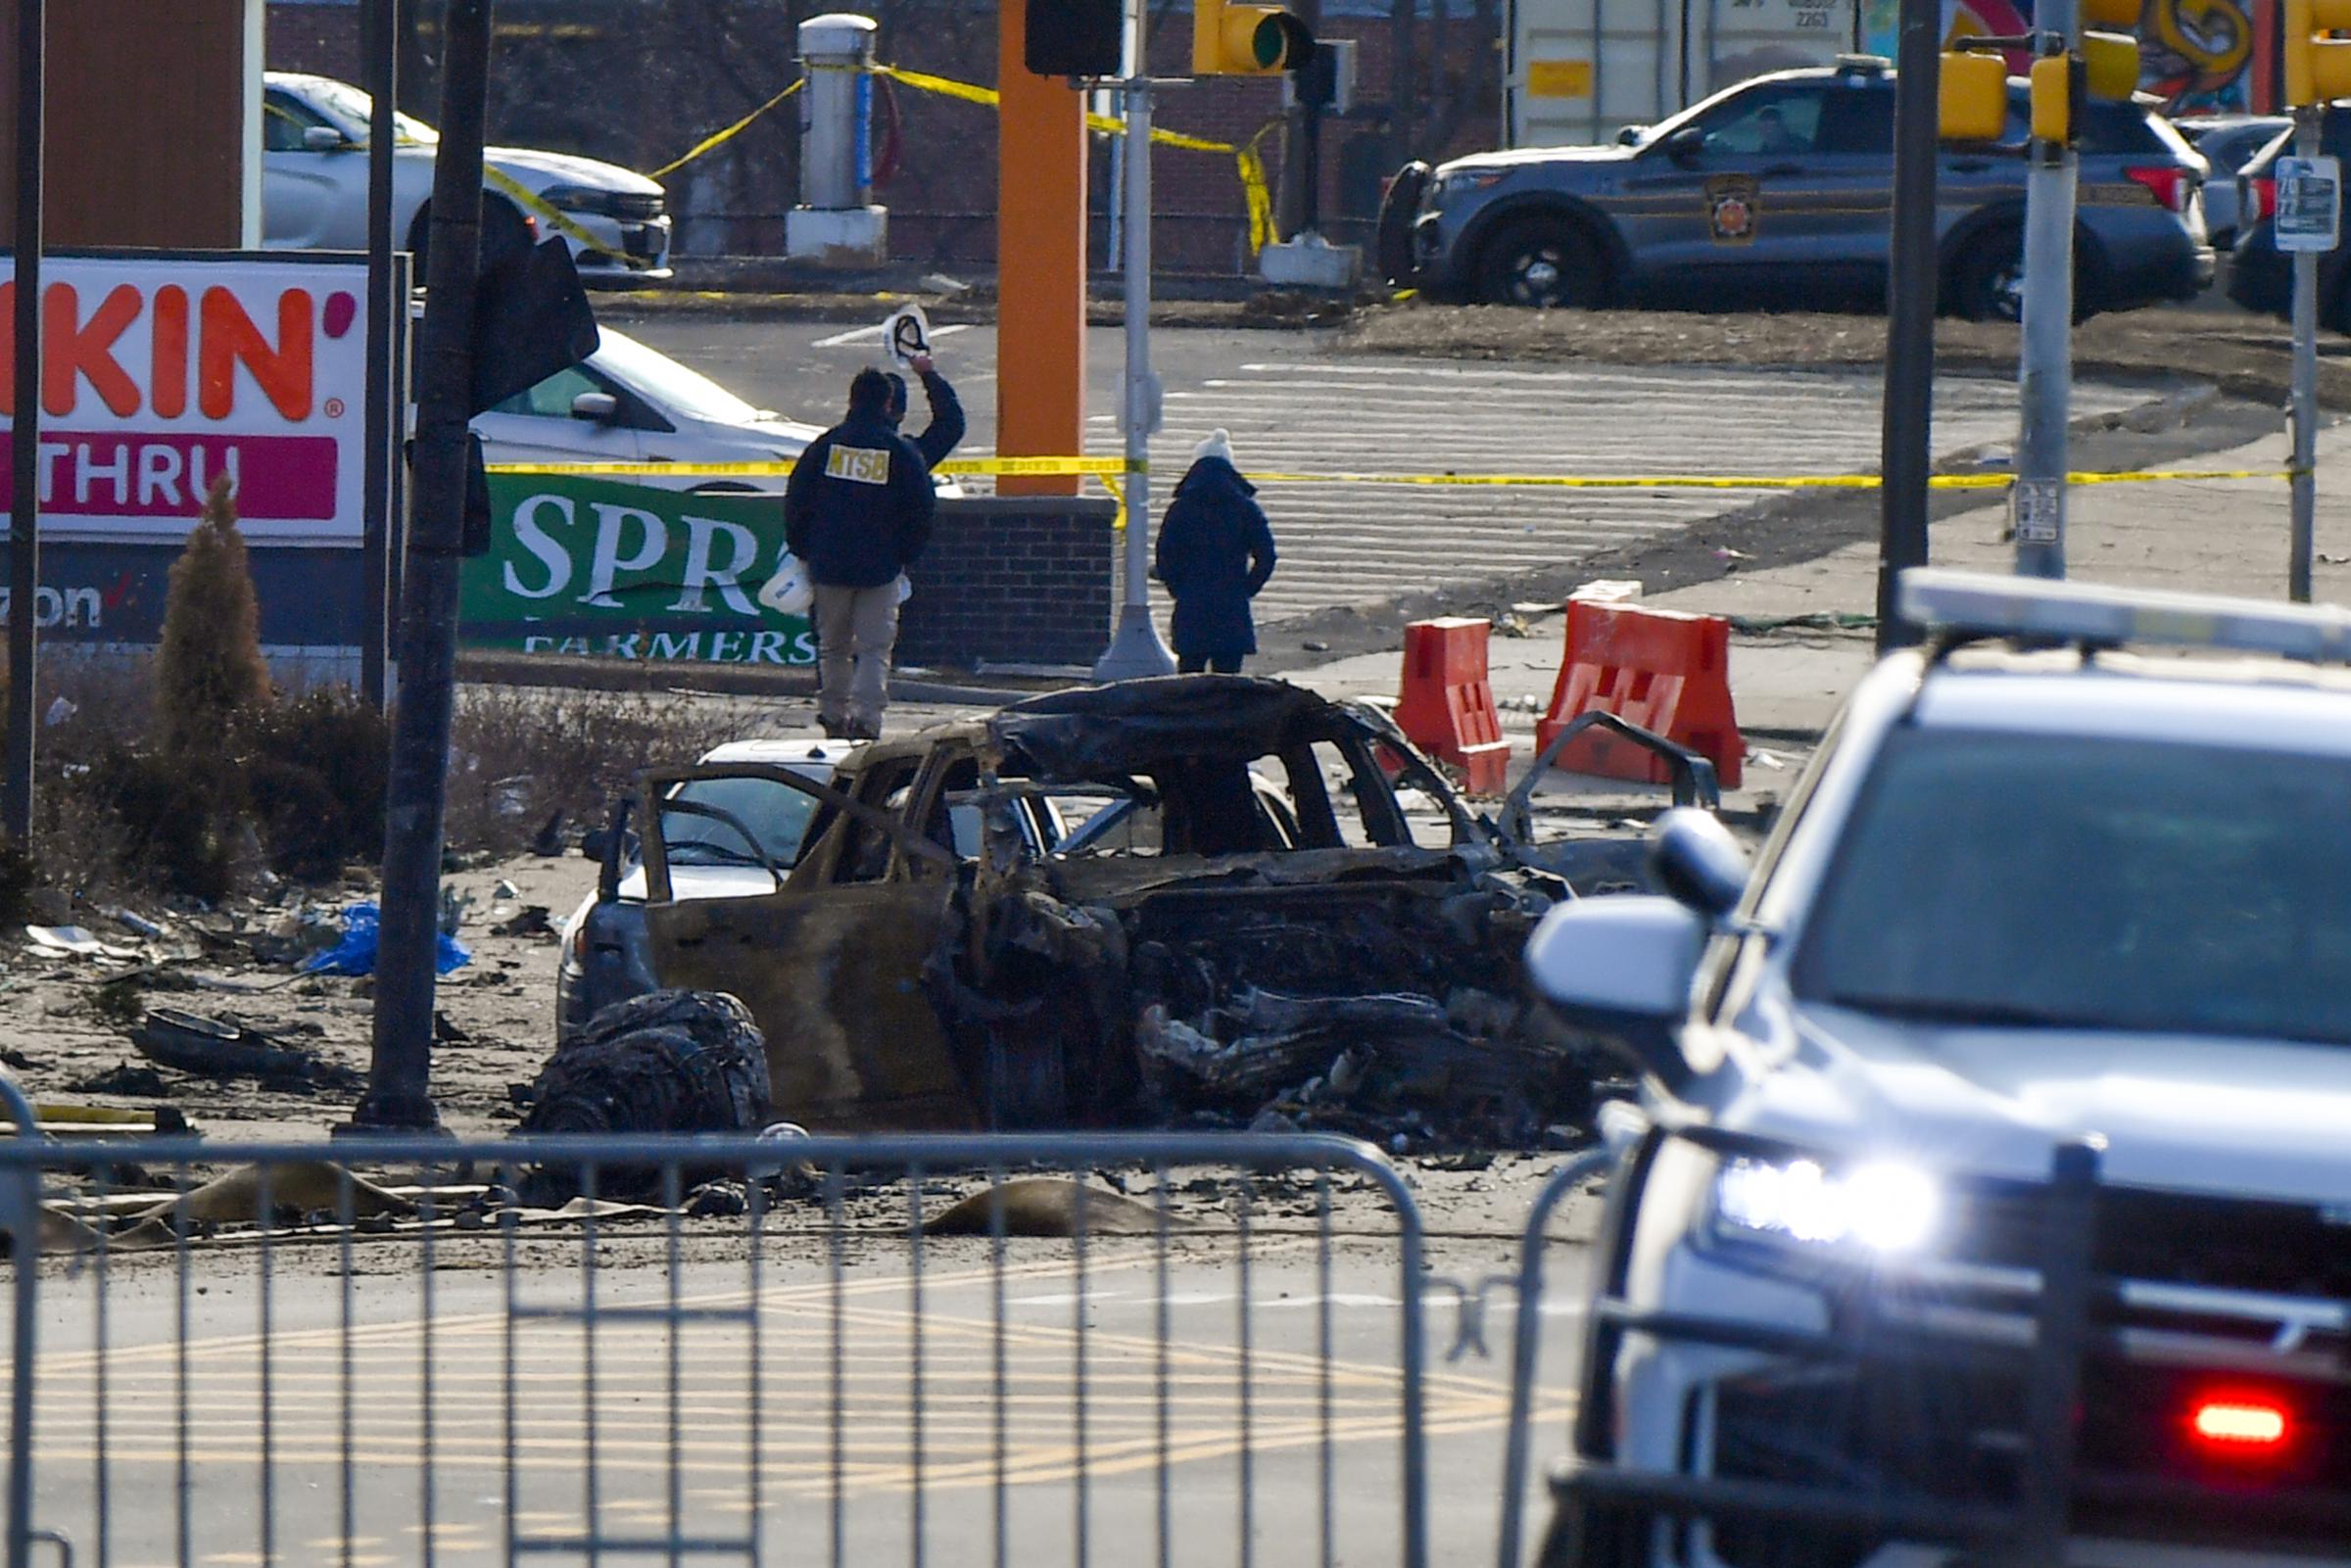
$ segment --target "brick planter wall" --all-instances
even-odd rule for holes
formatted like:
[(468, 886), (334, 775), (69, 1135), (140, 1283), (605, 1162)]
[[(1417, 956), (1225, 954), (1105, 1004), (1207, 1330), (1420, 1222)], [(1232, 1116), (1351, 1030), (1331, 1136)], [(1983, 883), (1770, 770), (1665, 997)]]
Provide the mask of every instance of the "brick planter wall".
[(1114, 600), (1116, 504), (1105, 499), (990, 498), (940, 501), (930, 546), (911, 572), (914, 593), (902, 611), (896, 663), (968, 671), (983, 663), (1089, 666), (1108, 643)]

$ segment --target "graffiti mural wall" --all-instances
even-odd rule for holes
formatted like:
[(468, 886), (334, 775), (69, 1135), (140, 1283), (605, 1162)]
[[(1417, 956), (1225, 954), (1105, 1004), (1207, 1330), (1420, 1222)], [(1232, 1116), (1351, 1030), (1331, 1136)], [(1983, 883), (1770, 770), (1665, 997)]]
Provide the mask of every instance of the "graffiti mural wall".
[[(2138, 30), (2142, 51), (2142, 88), (2167, 100), (2176, 114), (2259, 112), (2271, 109), (2269, 85), (2257, 64), (2269, 55), (2279, 0), (2145, 0)], [(2030, 28), (2034, 0), (1943, 0), (1944, 38), (2014, 35)], [(1899, 0), (1866, 0), (1865, 33), (1873, 51), (1891, 56), (1895, 52)], [(2011, 69), (2021, 69), (2025, 62), (2018, 56)]]

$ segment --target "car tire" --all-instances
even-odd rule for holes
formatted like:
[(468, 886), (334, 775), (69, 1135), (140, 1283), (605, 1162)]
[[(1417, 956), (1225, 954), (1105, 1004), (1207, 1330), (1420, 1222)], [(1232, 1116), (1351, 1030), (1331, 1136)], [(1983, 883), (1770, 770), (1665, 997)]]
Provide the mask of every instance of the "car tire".
[(1482, 303), (1539, 309), (1577, 309), (1598, 307), (1606, 302), (1607, 290), (1599, 252), (1585, 233), (1570, 220), (1556, 216), (1513, 221), (1486, 243), (1480, 254), (1477, 294)]
[(1973, 239), (1959, 256), (1950, 272), (1950, 312), (1966, 320), (2021, 322), (2023, 294), (2023, 240), (2021, 231), (2002, 228)]
[(1536, 1561), (1538, 1568), (1648, 1568), (1651, 1558), (1652, 1515), (1562, 1497), (1557, 1502)]
[[(502, 197), (485, 195), (482, 212), (481, 270), (486, 272), (504, 259), (528, 250), (533, 243), (530, 228), (512, 203)], [(406, 244), (412, 255), (411, 283), (420, 287), (426, 282), (431, 221), (431, 202), (425, 202), (411, 220)]]

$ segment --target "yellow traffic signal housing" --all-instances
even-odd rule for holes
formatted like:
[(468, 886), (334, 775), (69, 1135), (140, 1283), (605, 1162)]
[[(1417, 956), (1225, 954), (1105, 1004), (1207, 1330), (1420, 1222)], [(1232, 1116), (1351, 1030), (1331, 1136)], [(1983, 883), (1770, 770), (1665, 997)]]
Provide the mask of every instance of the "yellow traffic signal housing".
[(2001, 55), (1991, 53), (1955, 52), (1941, 57), (1938, 136), (1945, 141), (1997, 142), (2007, 121), (2007, 70)]
[(1316, 48), (1311, 31), (1300, 19), (1280, 7), (1249, 4), (1228, 4), (1223, 0), (1195, 0), (1192, 72), (1196, 75), (1235, 74), (1268, 75), (1300, 69), (1308, 63)]
[(2039, 142), (2071, 143), (2074, 126), (2076, 61), (2068, 55), (2048, 55), (2034, 60), (2030, 72), (2031, 134)]
[(2282, 47), (2286, 103), (2291, 107), (2306, 107), (2351, 96), (2351, 42), (2324, 36), (2329, 33), (2351, 29), (2351, 0), (2285, 0)]
[(2081, 7), (2081, 25), (2086, 28), (2101, 28), (2128, 31), (2135, 30), (2141, 19), (2142, 0), (2083, 0)]
[(2140, 50), (2135, 38), (2111, 32), (2093, 31), (2083, 34), (2080, 51), (2086, 70), (2086, 90), (2089, 98), (2111, 101), (2128, 101), (2138, 89), (2141, 71)]

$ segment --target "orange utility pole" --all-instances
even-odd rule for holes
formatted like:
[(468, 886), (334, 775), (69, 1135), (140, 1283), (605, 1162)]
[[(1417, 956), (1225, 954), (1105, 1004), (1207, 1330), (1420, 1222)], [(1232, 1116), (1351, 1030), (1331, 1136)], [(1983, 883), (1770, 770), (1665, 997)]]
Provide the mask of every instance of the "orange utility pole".
[[(997, 453), (1005, 456), (1075, 455), (1083, 451), (1086, 223), (1086, 146), (1082, 97), (1064, 80), (1033, 75), (1024, 68), (1026, 7), (1017, 0), (1000, 4)], [(998, 480), (999, 493), (1010, 495), (1076, 495), (1077, 477), (1005, 478)]]

